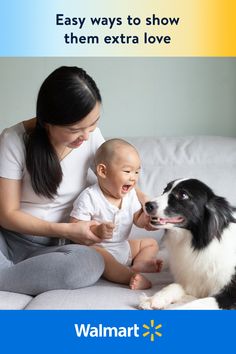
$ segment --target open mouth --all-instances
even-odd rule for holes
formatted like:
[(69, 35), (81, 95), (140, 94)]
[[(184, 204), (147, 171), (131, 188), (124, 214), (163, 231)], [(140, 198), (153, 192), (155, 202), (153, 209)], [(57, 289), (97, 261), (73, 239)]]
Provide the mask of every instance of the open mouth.
[(130, 185), (123, 185), (122, 188), (122, 192), (126, 193), (133, 187)]
[(178, 224), (183, 222), (184, 220), (184, 218), (180, 216), (176, 216), (178, 217), (166, 218), (152, 217), (150, 223), (155, 226), (159, 225), (174, 224)]

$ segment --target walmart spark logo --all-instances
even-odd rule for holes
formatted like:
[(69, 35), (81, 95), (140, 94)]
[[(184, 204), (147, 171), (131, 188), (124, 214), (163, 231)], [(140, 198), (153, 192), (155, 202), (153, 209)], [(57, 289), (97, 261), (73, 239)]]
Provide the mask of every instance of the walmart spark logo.
[(158, 331), (158, 328), (159, 330), (162, 326), (162, 324), (159, 324), (155, 326), (154, 324), (154, 320), (150, 320), (150, 326), (146, 324), (143, 324), (143, 328), (145, 328), (147, 330), (144, 334), (143, 332), (143, 337), (151, 336), (150, 337), (150, 339), (153, 343), (155, 336), (161, 337), (162, 335), (163, 334)]

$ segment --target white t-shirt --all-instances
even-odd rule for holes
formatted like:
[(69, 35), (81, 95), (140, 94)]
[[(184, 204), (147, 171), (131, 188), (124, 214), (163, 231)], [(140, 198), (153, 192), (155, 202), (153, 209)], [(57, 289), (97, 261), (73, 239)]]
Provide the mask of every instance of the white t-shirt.
[(96, 245), (106, 248), (119, 262), (124, 264), (128, 261), (127, 257), (129, 257), (129, 246), (127, 241), (133, 224), (134, 213), (141, 209), (141, 205), (138, 199), (135, 189), (133, 189), (123, 198), (122, 205), (120, 209), (112, 204), (106, 199), (97, 182), (83, 191), (75, 201), (71, 215), (73, 217), (79, 220), (89, 221), (90, 220), (96, 220), (100, 222), (111, 222), (115, 224), (115, 228), (111, 239), (108, 239)]
[(61, 166), (63, 174), (63, 178), (58, 190), (58, 194), (53, 200), (48, 198), (36, 195), (32, 188), (30, 177), (26, 168), (25, 161), (25, 150), (24, 139), (25, 129), (23, 123), (19, 123), (4, 130), (0, 136), (0, 177), (18, 180), (22, 180), (22, 187), (20, 201), (20, 206), (21, 210), (29, 214), (50, 222), (68, 222), (73, 203), (80, 192), (86, 188), (87, 173), (89, 168), (94, 169), (94, 156), (97, 148), (105, 141), (97, 127), (89, 136), (89, 140), (84, 142), (80, 147), (71, 151), (61, 162)]

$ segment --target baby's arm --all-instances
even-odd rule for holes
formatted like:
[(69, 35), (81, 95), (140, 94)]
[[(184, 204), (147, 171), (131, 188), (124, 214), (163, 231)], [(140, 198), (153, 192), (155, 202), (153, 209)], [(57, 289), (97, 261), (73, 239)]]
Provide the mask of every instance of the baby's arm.
[(150, 216), (149, 216), (145, 213), (143, 207), (144, 209), (145, 202), (149, 201), (151, 199), (146, 195), (137, 187), (136, 186), (135, 190), (138, 202), (141, 203), (142, 208), (135, 212), (133, 216), (133, 222), (137, 227), (146, 229), (148, 231), (154, 231), (158, 229), (152, 227), (150, 223)]
[(138, 211), (134, 213), (133, 222), (137, 227), (144, 228), (146, 224), (147, 220), (146, 222), (146, 217), (147, 217), (149, 216), (145, 215), (142, 209), (138, 210)]
[(150, 200), (150, 196), (149, 198), (144, 192), (143, 193), (137, 185), (135, 188), (136, 194), (140, 203), (142, 206), (147, 202)]

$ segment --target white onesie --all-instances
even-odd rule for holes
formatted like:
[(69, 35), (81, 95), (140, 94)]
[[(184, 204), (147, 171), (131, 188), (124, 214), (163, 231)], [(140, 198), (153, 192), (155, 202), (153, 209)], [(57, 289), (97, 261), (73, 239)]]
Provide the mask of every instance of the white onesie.
[(90, 187), (86, 188), (75, 201), (71, 215), (73, 217), (79, 220), (89, 221), (90, 220), (96, 220), (100, 222), (111, 222), (115, 224), (115, 228), (111, 239), (108, 239), (96, 245), (105, 248), (122, 264), (131, 265), (131, 253), (129, 244), (127, 240), (131, 231), (134, 213), (138, 211), (141, 207), (141, 205), (137, 197), (135, 189), (133, 189), (123, 198), (122, 205), (120, 209), (112, 204), (106, 199), (97, 183)]

